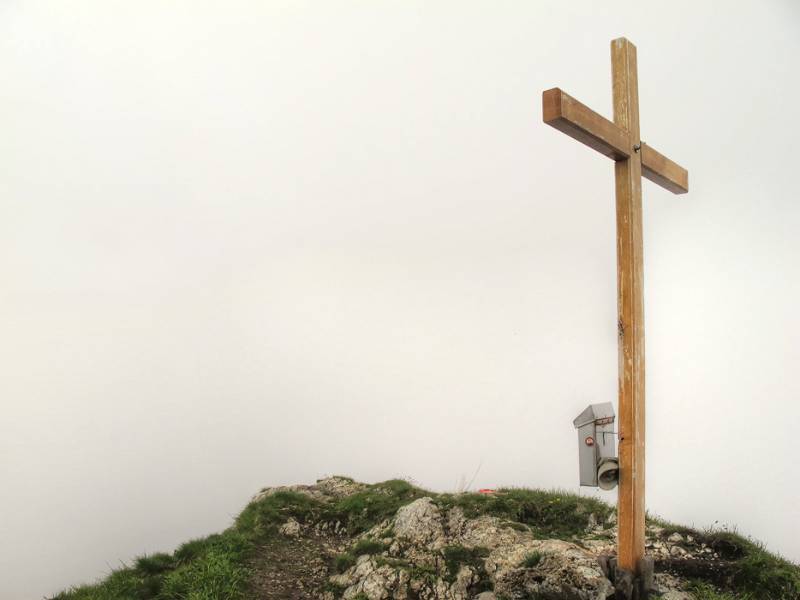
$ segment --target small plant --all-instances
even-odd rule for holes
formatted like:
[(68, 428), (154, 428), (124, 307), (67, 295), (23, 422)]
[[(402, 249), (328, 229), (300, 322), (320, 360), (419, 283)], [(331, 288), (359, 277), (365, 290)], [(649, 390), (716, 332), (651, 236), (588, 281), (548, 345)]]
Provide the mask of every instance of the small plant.
[(541, 561), (543, 557), (543, 553), (535, 551), (526, 555), (522, 562), (520, 566), (524, 568), (531, 569), (536, 567)]
[(191, 540), (181, 545), (174, 553), (175, 559), (180, 563), (185, 563), (201, 556), (207, 551), (214, 536), (210, 536), (209, 538), (202, 538)]
[(396, 479), (368, 486), (365, 490), (342, 498), (330, 506), (325, 507), (323, 515), (325, 520), (332, 521), (338, 520), (346, 525), (349, 534), (354, 535), (368, 530), (382, 521), (393, 517), (399, 508), (427, 494), (423, 491), (404, 480)]
[(398, 568), (406, 570), (410, 570), (412, 568), (410, 562), (406, 559), (394, 558), (382, 556), (376, 556), (375, 559), (376, 565), (380, 567), (386, 565), (394, 568)]
[[(712, 569), (708, 569), (707, 582), (695, 581), (693, 593), (698, 600), (752, 600), (766, 598), (773, 600), (796, 600), (800, 598), (800, 569), (785, 559), (770, 553), (759, 543), (737, 533), (735, 529), (724, 526), (720, 529), (712, 528), (700, 530), (677, 525), (655, 517), (650, 517), (647, 521), (662, 528), (661, 536), (666, 538), (675, 533), (692, 537), (695, 543), (704, 545), (712, 549), (720, 559), (729, 563), (729, 576), (723, 579)], [(708, 582), (710, 581), (731, 591), (719, 591)], [(696, 569), (686, 575), (697, 577), (699, 574)]]
[(126, 566), (114, 571), (98, 584), (80, 586), (58, 594), (54, 600), (171, 600), (223, 598), (227, 600), (244, 600), (245, 589), (250, 572), (245, 564), (253, 546), (250, 540), (239, 532), (233, 529), (185, 544), (171, 555), (162, 553), (141, 557), (130, 567)]
[(142, 573), (146, 575), (157, 575), (174, 569), (176, 565), (173, 556), (163, 553), (158, 553), (148, 556), (143, 556), (136, 559), (135, 568)]
[(381, 542), (371, 539), (362, 539), (354, 546), (350, 553), (354, 556), (370, 555), (379, 553), (385, 551), (385, 545)]
[(380, 535), (380, 538), (385, 539), (390, 538), (394, 536), (394, 528), (393, 526), (389, 526), (389, 527), (382, 531)]
[(406, 569), (409, 573), (411, 579), (415, 579), (427, 582), (428, 584), (433, 585), (437, 578), (437, 572), (433, 567), (410, 564)]
[(218, 546), (213, 548), (201, 559), (192, 562), (169, 573), (164, 578), (161, 590), (158, 596), (158, 600), (182, 600), (186, 598), (211, 598), (244, 599), (244, 590), (250, 575), (250, 569), (244, 566), (236, 554), (228, 552), (224, 546)]
[(478, 576), (478, 582), (475, 587), (474, 591), (479, 592), (486, 591), (492, 589), (493, 584), (485, 569), (485, 558), (489, 553), (489, 549), (482, 547), (469, 548), (459, 545), (451, 545), (445, 547), (442, 551), (444, 557), (446, 572), (445, 580), (453, 582), (462, 566), (469, 566), (473, 568)]
[(349, 553), (343, 553), (335, 556), (333, 560), (333, 568), (335, 572), (339, 573), (343, 573), (355, 564), (356, 560), (355, 556)]
[(709, 584), (698, 581), (694, 581), (689, 585), (688, 590), (692, 595), (695, 600), (751, 600), (753, 597), (749, 595), (735, 595), (719, 591)]
[(493, 495), (472, 494), (450, 495), (443, 494), (436, 499), (441, 508), (460, 507), (468, 518), (486, 514), (496, 516), (529, 527), (537, 536), (564, 539), (570, 539), (584, 534), (589, 523), (589, 515), (594, 514), (596, 518), (604, 520), (614, 511), (610, 506), (596, 499), (558, 490), (550, 491), (512, 488), (514, 489), (500, 489)]
[(347, 588), (344, 586), (340, 585), (327, 581), (324, 586), (324, 590), (331, 593), (334, 599), (338, 600), (343, 596), (344, 592)]
[(257, 537), (267, 536), (276, 532), (279, 525), (291, 517), (301, 522), (305, 522), (317, 507), (318, 503), (307, 495), (291, 491), (279, 491), (256, 502), (251, 502), (236, 519), (235, 526), (240, 532)]

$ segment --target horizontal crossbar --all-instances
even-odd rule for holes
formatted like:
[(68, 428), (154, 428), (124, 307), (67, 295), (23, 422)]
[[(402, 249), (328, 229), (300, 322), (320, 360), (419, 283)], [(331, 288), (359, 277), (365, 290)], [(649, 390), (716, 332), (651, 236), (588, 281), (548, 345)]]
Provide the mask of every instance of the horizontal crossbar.
[[(543, 121), (549, 125), (616, 161), (628, 159), (640, 140), (632, 140), (628, 132), (590, 109), (558, 88), (543, 91)], [(641, 144), (642, 176), (676, 194), (688, 192), (688, 172), (682, 167), (661, 154), (648, 145)]]
[(682, 167), (661, 154), (647, 144), (642, 143), (642, 176), (676, 194), (688, 193), (688, 171)]
[(544, 122), (605, 155), (615, 160), (622, 160), (628, 158), (633, 150), (628, 132), (620, 128), (612, 122), (593, 111), (558, 88), (554, 88), (543, 93), (543, 116)]

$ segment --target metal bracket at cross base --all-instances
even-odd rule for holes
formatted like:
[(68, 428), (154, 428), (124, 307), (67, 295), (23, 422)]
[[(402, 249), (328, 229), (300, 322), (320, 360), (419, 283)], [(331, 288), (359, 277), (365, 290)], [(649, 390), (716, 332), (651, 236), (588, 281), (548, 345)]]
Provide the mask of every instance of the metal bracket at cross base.
[(618, 600), (645, 600), (650, 597), (650, 592), (657, 592), (654, 585), (654, 565), (652, 557), (645, 557), (639, 560), (637, 568), (638, 575), (617, 566), (617, 560), (616, 556), (601, 555), (598, 559), (601, 569), (606, 577), (613, 583), (615, 592), (614, 598)]

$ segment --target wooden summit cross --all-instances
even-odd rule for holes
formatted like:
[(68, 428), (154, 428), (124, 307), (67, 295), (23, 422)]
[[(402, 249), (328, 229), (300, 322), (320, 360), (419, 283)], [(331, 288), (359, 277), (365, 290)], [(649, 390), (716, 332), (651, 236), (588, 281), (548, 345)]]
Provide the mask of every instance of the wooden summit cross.
[(677, 194), (688, 192), (688, 172), (649, 146), (642, 143), (640, 139), (636, 47), (624, 37), (611, 41), (613, 104), (613, 123), (601, 116), (557, 88), (543, 92), (543, 119), (545, 123), (615, 160), (619, 358), (619, 434), (618, 567), (635, 574), (639, 572), (641, 560), (644, 556), (645, 512), (645, 370), (643, 292), (643, 254), (641, 180), (642, 176)]

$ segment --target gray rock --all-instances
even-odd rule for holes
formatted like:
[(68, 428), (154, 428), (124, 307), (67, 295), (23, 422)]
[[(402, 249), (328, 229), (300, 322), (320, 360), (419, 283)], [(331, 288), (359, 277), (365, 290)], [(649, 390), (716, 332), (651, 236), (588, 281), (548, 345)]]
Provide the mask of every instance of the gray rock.
[(689, 553), (686, 550), (679, 546), (672, 546), (669, 552), (672, 557), (680, 558), (685, 556)]
[(362, 593), (372, 600), (385, 600), (389, 597), (398, 575), (395, 571), (386, 565), (379, 567), (369, 555), (362, 555), (356, 560), (356, 565), (343, 574), (331, 578), (331, 580), (338, 585), (346, 587), (342, 597), (347, 600)]
[(447, 521), (447, 529), (450, 536), (457, 538), (461, 536), (465, 530), (466, 522), (463, 511), (460, 507), (454, 507), (449, 511)]
[[(614, 592), (614, 587), (601, 569), (598, 556), (615, 554), (616, 516), (612, 511), (602, 527), (597, 514), (587, 514), (589, 525), (587, 539), (576, 539), (575, 543), (554, 539), (536, 539), (542, 533), (534, 527), (519, 527), (508, 520), (486, 515), (468, 518), (459, 506), (444, 511), (428, 496), (401, 507), (396, 514), (360, 534), (359, 538), (379, 540), (386, 545), (382, 555), (361, 555), (345, 573), (329, 576), (329, 581), (341, 589), (344, 600), (361, 596), (374, 600), (495, 600), (499, 597), (516, 598), (530, 597), (557, 598), (561, 600), (607, 600)], [(709, 558), (716, 553), (700, 540), (676, 532), (665, 539), (663, 527), (647, 526), (647, 555), (652, 558), (685, 557)], [(347, 527), (341, 521), (331, 520), (302, 525), (294, 519), (288, 519), (279, 529), (281, 535), (293, 538), (304, 535), (326, 538), (325, 544), (331, 555), (351, 550), (357, 539), (346, 535)], [(279, 491), (297, 492), (329, 504), (368, 488), (347, 478), (333, 477), (320, 480), (315, 485), (266, 488), (253, 498), (259, 501)], [(690, 600), (691, 595), (685, 592), (687, 581), (680, 576), (656, 572), (654, 586), (664, 600)], [(454, 573), (445, 561), (445, 546), (461, 546), (465, 560)], [(322, 600), (334, 600), (332, 591), (319, 591)], [(526, 560), (533, 553), (539, 556), (538, 561)], [(319, 575), (329, 571), (322, 563)], [(477, 593), (488, 587), (495, 591)]]
[[(460, 508), (452, 508), (445, 515), (431, 498), (423, 497), (400, 508), (391, 520), (373, 528), (370, 536), (392, 531), (393, 537), (383, 538), (388, 546), (388, 556), (362, 556), (344, 573), (330, 577), (331, 582), (344, 588), (343, 599), (348, 600), (362, 594), (371, 600), (407, 600), (414, 597), (423, 600), (496, 600), (496, 596), (557, 598), (565, 600), (605, 600), (614, 594), (614, 587), (604, 574), (596, 558), (601, 554), (613, 552), (613, 537), (586, 544), (585, 549), (575, 543), (554, 539), (537, 539), (534, 531), (509, 527), (507, 522), (495, 517), (486, 515), (467, 519)], [(485, 557), (461, 566), (453, 579), (448, 575), (443, 552), (444, 546), (461, 546), (467, 551), (481, 548)], [(477, 584), (488, 577), (495, 591), (476, 594)], [(541, 558), (532, 567), (525, 567), (525, 558), (536, 552)]]
[(257, 502), (278, 492), (285, 491), (300, 493), (318, 500), (323, 500), (327, 498), (337, 498), (354, 494), (367, 488), (364, 484), (358, 483), (344, 477), (331, 477), (318, 480), (315, 485), (300, 485), (280, 486), (264, 488), (250, 500), (253, 502)]
[(424, 497), (400, 508), (397, 512), (394, 523), (394, 530), (397, 537), (402, 538), (418, 546), (429, 546), (433, 551), (445, 546), (443, 520), (439, 510), (430, 497)]
[(301, 527), (299, 523), (293, 518), (289, 518), (279, 529), (280, 534), (289, 537), (295, 538), (300, 536), (301, 532)]
[[(682, 592), (685, 582), (678, 577), (669, 573), (665, 573), (655, 573), (654, 578), (655, 588), (663, 594), (674, 592)], [(664, 596), (659, 596), (660, 598)]]

